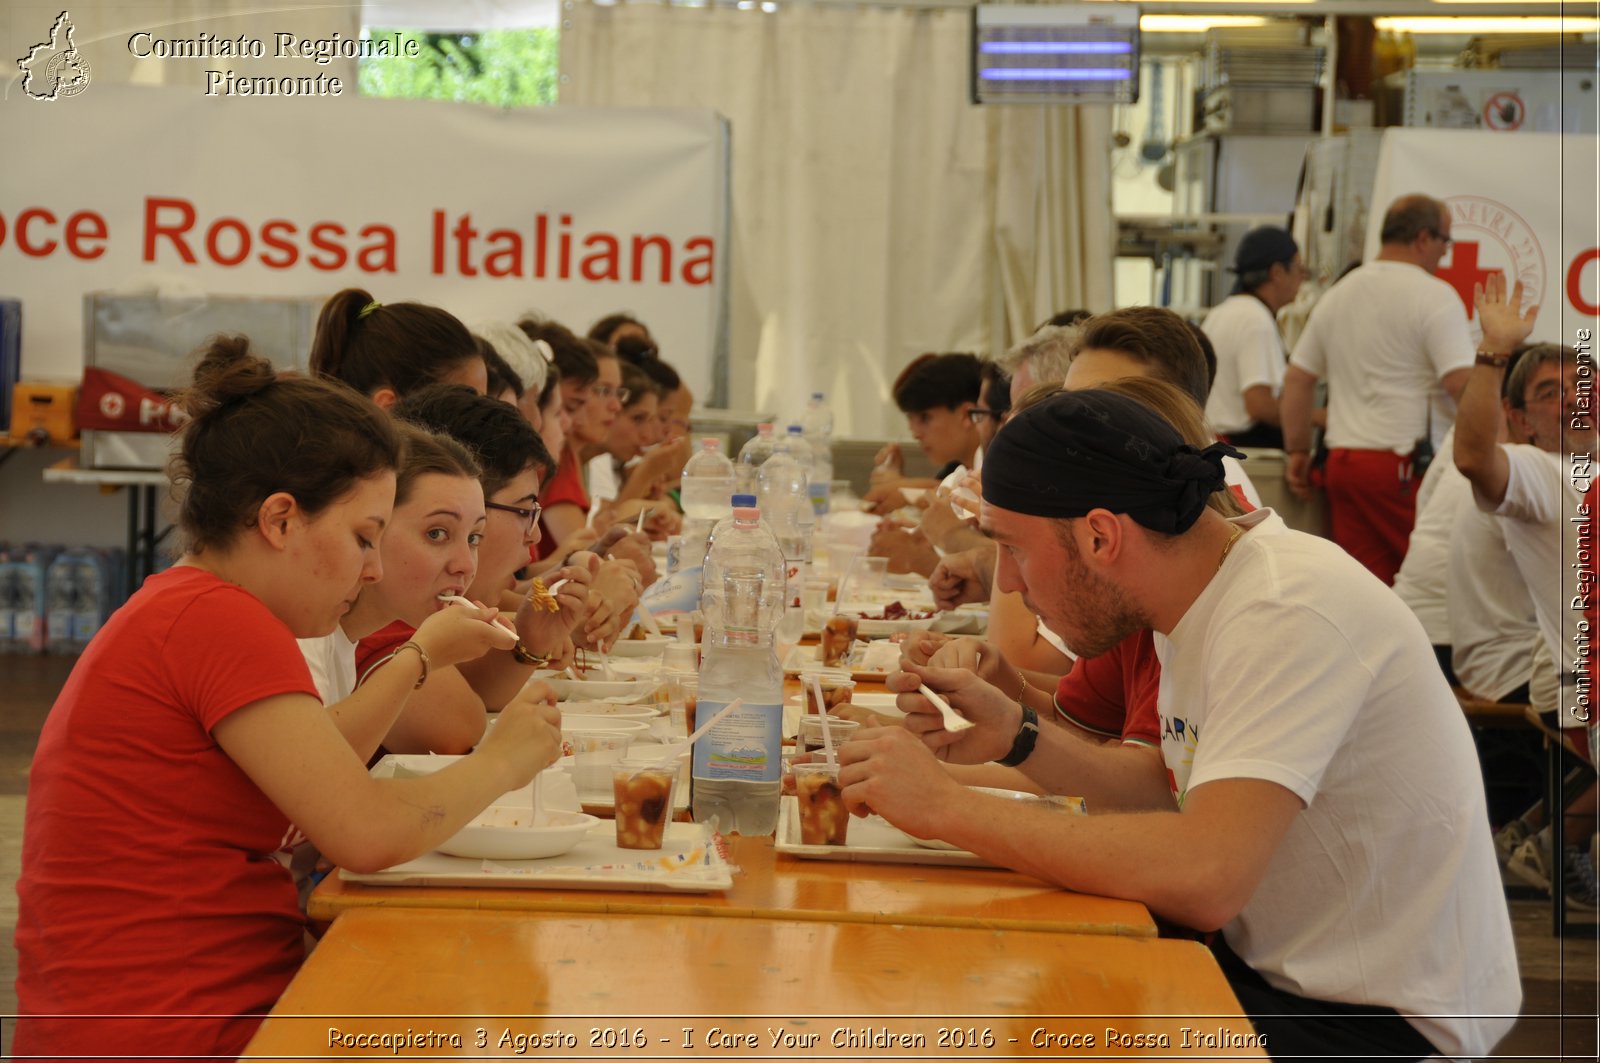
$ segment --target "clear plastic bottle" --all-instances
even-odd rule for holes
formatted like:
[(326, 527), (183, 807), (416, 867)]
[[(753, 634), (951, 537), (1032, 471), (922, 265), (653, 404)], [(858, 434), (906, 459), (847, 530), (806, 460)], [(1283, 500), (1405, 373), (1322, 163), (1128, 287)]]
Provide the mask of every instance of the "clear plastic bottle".
[(79, 558), (76, 549), (60, 552), (50, 563), (45, 574), (46, 613), (45, 622), (46, 651), (53, 655), (73, 655), (78, 651), (73, 638), (74, 622), (78, 604)]
[(735, 490), (735, 471), (733, 463), (722, 453), (720, 443), (716, 438), (702, 438), (700, 451), (689, 458), (684, 467), (681, 477), (681, 504), (686, 517), (692, 520), (716, 521), (730, 513), (729, 499)]
[(8, 550), (0, 550), (0, 654), (10, 654), (14, 652), (13, 644), (16, 634), (16, 614), (18, 595), (19, 567)]
[(757, 435), (746, 442), (739, 452), (736, 479), (737, 491), (742, 494), (755, 494), (758, 490), (758, 470), (775, 451), (777, 441), (774, 436), (772, 423), (759, 423)]
[(832, 441), (834, 426), (833, 413), (826, 403), (824, 393), (814, 392), (801, 419), (804, 438), (812, 451), (812, 464), (810, 472), (810, 491), (815, 513), (819, 518), (829, 512), (833, 474)]
[(736, 699), (742, 699), (741, 706), (694, 745), (692, 810), (696, 822), (716, 821), (718, 831), (770, 836), (776, 828), (779, 802), (783, 672), (775, 652), (774, 633), (786, 599), (784, 560), (770, 531), (763, 528), (757, 508), (736, 505), (733, 517), (715, 529), (706, 558), (702, 604), (705, 622), (696, 716), (701, 724)]
[(786, 609), (777, 631), (778, 643), (792, 645), (798, 642), (804, 631), (803, 593), (811, 560), (812, 540), (816, 518), (809, 493), (807, 471), (793, 450), (779, 450), (759, 469), (760, 511), (776, 538), (785, 561), (787, 586)]
[(99, 550), (87, 549), (78, 554), (77, 595), (71, 637), (75, 652), (81, 654), (106, 620), (109, 610), (110, 586), (110, 559)]

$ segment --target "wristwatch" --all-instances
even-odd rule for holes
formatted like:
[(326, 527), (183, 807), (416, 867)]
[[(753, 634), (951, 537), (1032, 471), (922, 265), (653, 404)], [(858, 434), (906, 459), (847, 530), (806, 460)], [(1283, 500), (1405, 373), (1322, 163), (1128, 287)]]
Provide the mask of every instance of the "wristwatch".
[(1022, 720), (1011, 750), (1003, 757), (993, 762), (1006, 767), (1018, 767), (1032, 754), (1039, 736), (1039, 720), (1034, 710), (1025, 705), (1021, 705)]

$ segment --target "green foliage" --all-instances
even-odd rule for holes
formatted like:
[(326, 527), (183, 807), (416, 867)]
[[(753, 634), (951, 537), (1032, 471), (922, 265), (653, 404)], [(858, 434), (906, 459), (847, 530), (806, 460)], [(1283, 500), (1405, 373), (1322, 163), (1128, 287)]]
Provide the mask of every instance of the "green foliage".
[(552, 28), (516, 30), (495, 30), (463, 34), (436, 34), (411, 31), (373, 30), (386, 36), (397, 32), (402, 40), (416, 40), (421, 47), (418, 58), (370, 58), (359, 60), (359, 88), (363, 95), (420, 99), (439, 99), (490, 104), (505, 107), (550, 105), (556, 103), (559, 68), (559, 30)]

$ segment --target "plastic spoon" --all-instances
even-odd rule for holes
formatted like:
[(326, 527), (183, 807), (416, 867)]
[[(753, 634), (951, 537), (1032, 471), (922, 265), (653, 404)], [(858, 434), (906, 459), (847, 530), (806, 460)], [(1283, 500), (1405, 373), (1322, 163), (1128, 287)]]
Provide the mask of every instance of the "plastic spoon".
[(663, 633), (657, 622), (650, 611), (641, 603), (638, 607), (640, 622), (649, 634), (656, 637), (663, 637)]
[[(480, 607), (475, 603), (461, 595), (446, 595), (442, 594), (437, 596), (439, 601), (467, 606), (476, 609)], [(517, 633), (514, 624), (510, 622), (502, 615), (498, 615), (493, 622), (514, 634)]]
[(532, 800), (531, 804), (532, 810), (532, 827), (545, 826), (545, 815), (543, 811), (540, 793), (540, 775), (536, 774), (531, 785)]
[(940, 712), (945, 729), (952, 732), (957, 732), (969, 729), (975, 726), (973, 722), (957, 713), (949, 704), (944, 697), (923, 683), (917, 688)]

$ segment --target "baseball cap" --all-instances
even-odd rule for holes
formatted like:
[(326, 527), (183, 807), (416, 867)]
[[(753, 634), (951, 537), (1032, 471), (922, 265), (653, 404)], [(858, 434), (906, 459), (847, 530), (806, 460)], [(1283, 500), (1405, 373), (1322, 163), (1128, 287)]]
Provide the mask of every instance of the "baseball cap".
[[(1248, 232), (1239, 243), (1231, 271), (1237, 274), (1242, 274), (1269, 268), (1274, 263), (1289, 263), (1299, 251), (1298, 245), (1289, 233), (1283, 229), (1271, 226), (1262, 226)], [(1235, 292), (1243, 290), (1236, 283)]]

